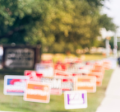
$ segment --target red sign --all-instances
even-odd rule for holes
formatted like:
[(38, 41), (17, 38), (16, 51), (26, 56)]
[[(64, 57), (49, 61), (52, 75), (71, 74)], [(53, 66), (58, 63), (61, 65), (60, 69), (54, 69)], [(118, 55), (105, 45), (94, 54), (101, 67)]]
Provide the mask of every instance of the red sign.
[(39, 81), (40, 81), (40, 80), (43, 75), (42, 74), (35, 71), (27, 70), (25, 70), (24, 73), (25, 76), (28, 76), (30, 80)]
[(55, 71), (55, 76), (61, 76), (59, 77), (67, 76), (68, 77), (72, 75), (72, 74), (67, 73), (66, 71), (56, 70)]
[(54, 66), (55, 70), (66, 70), (67, 68), (65, 64), (55, 64)]
[(72, 76), (82, 76), (82, 73), (73, 73)]

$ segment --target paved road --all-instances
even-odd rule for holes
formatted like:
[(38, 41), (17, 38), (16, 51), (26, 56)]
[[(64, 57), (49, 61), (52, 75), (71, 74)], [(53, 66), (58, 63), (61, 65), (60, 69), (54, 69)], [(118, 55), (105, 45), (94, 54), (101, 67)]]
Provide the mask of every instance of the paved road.
[(120, 67), (117, 67), (114, 71), (113, 73), (107, 89), (105, 95), (106, 93), (106, 95), (101, 104), (98, 108), (96, 112), (120, 112)]

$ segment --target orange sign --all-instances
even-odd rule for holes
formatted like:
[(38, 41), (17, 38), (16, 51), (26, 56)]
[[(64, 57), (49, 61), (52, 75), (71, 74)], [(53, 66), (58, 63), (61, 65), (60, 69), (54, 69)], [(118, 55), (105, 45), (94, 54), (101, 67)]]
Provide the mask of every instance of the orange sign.
[(45, 103), (49, 103), (50, 97), (50, 86), (46, 84), (42, 84), (39, 82), (27, 82), (27, 85), (26, 90), (24, 95), (24, 99), (25, 101), (40, 102)]
[(103, 65), (106, 70), (109, 70), (111, 66), (111, 63), (109, 61), (105, 61), (104, 60)]
[(96, 84), (97, 86), (101, 86), (102, 85), (102, 81), (104, 74), (101, 72), (91, 72), (87, 75), (90, 76), (95, 76), (96, 78)]
[(96, 81), (96, 85), (99, 86), (103, 85), (102, 84), (102, 79), (97, 79)]
[(90, 93), (96, 92), (96, 77), (90, 76), (79, 76), (81, 77), (76, 77), (75, 82), (75, 89), (78, 90), (86, 90), (88, 92), (92, 92)]
[(91, 72), (87, 75), (91, 76), (95, 76), (96, 78), (103, 79), (104, 75), (104, 73), (102, 72), (92, 72), (94, 71)]
[(103, 72), (104, 74), (104, 66), (98, 66), (96, 64), (92, 70), (94, 72)]

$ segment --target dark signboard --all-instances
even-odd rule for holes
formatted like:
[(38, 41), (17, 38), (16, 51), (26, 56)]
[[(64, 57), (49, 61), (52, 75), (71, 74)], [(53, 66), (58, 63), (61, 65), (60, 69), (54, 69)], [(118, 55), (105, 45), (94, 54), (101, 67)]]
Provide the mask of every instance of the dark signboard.
[(6, 68), (18, 68), (29, 69), (34, 68), (35, 64), (35, 63), (39, 63), (37, 62), (41, 60), (37, 59), (41, 56), (39, 56), (40, 47), (23, 46), (3, 46), (4, 51), (3, 58), (3, 67)]

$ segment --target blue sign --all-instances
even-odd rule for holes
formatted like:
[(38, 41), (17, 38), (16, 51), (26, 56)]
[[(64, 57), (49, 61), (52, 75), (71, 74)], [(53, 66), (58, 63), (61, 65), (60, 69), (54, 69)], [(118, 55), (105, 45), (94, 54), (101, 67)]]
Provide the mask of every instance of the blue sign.
[(9, 75), (6, 75), (4, 78), (4, 94), (7, 95), (23, 95), (26, 87), (26, 82), (28, 79), (28, 77), (26, 76), (15, 76), (11, 75), (13, 76)]

